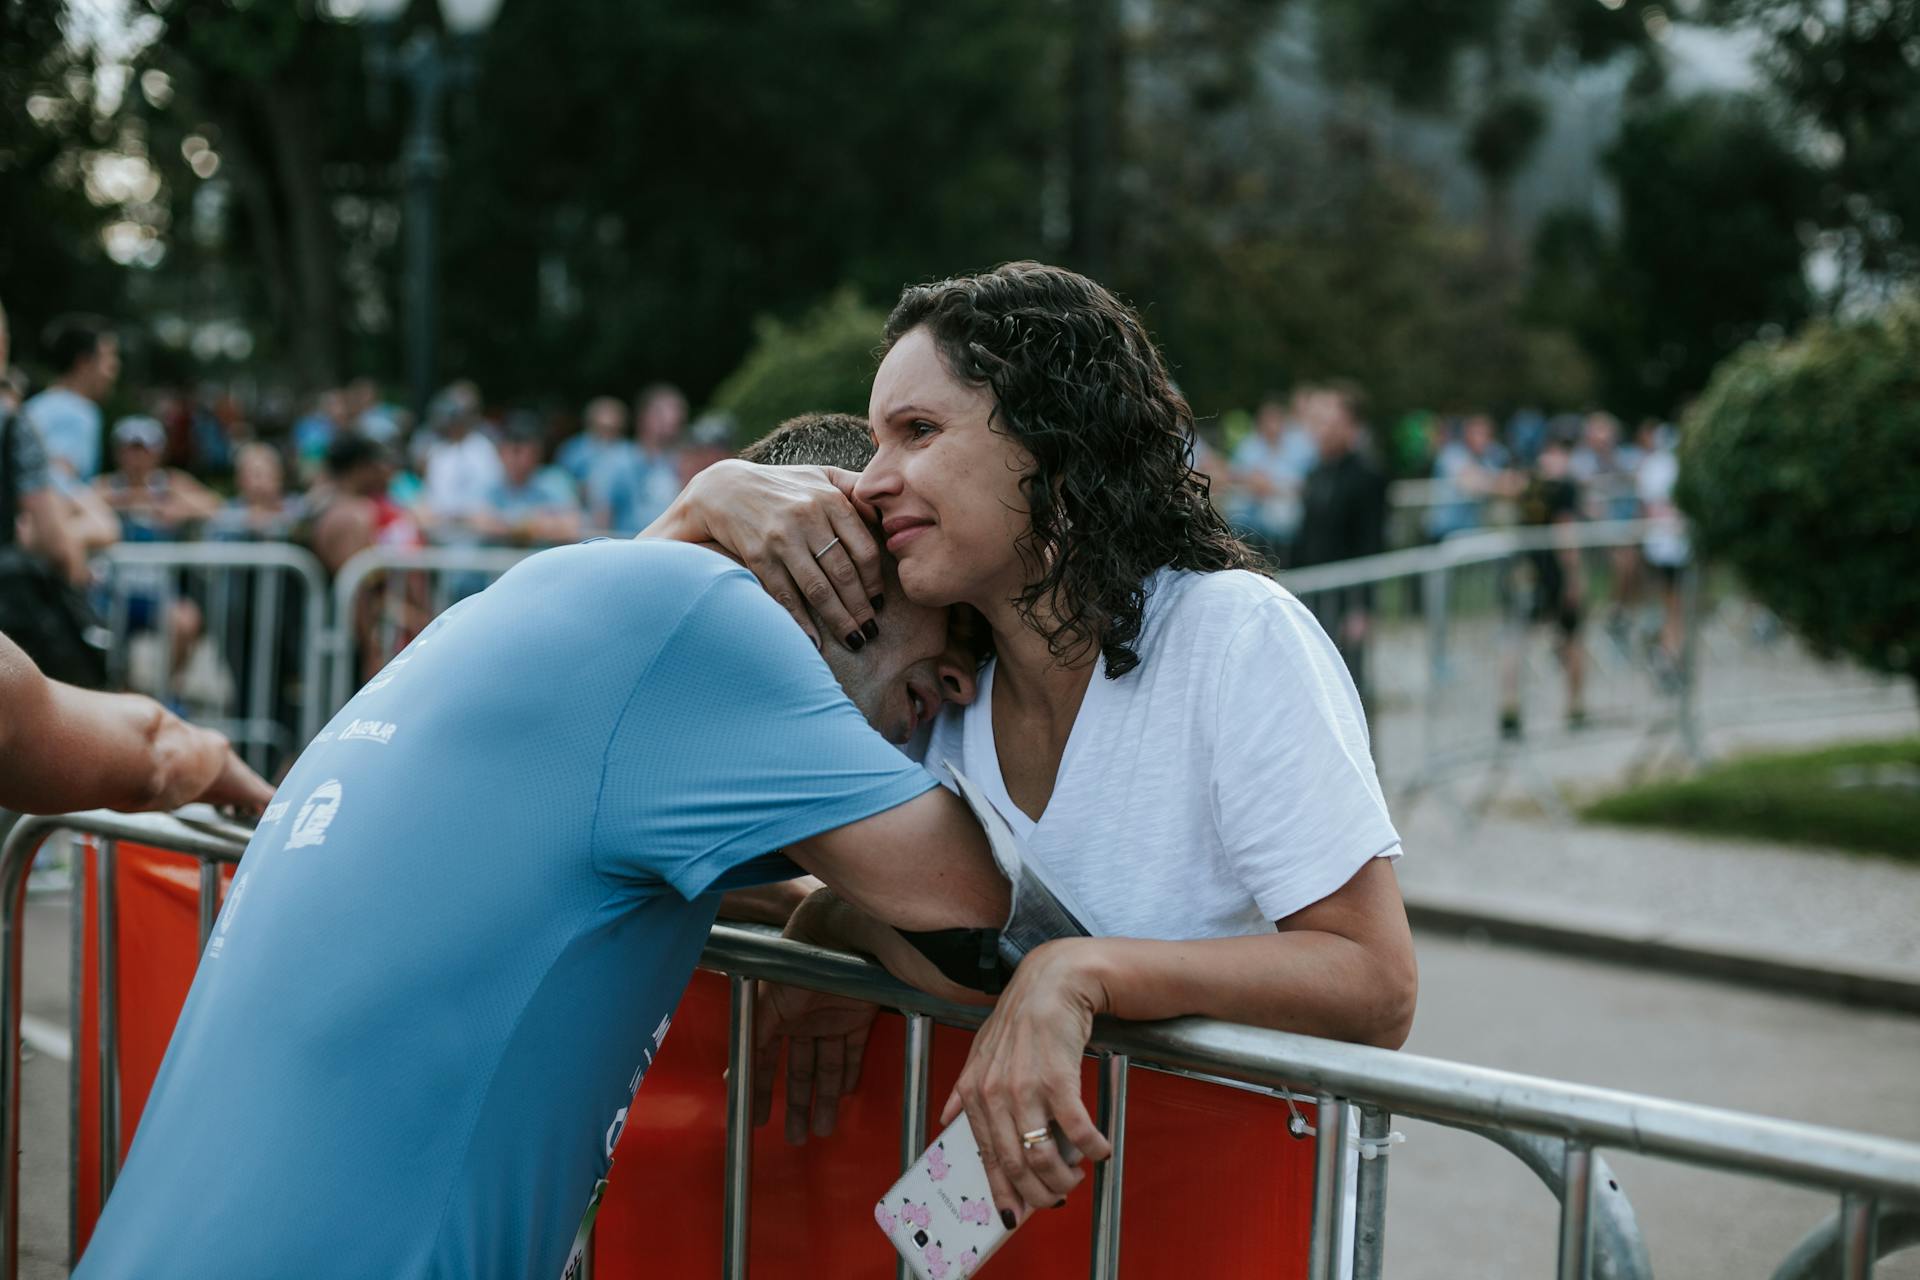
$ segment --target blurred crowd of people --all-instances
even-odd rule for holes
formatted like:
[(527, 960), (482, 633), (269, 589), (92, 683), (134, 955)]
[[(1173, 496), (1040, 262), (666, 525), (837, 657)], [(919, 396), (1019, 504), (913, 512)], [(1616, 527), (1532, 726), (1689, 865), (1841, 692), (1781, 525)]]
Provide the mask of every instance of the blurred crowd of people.
[[(89, 556), (114, 542), (287, 541), (310, 548), (330, 575), (366, 548), (545, 546), (600, 532), (629, 537), (651, 523), (698, 470), (725, 455), (730, 423), (688, 424), (688, 401), (675, 386), (656, 382), (629, 398), (598, 395), (574, 413), (491, 409), (473, 381), (454, 381), (435, 396), (419, 422), (364, 376), (322, 392), (297, 412), (253, 415), (232, 394), (158, 391), (139, 398), (146, 411), (103, 421), (121, 372), (118, 336), (107, 322), (75, 315), (55, 322), (42, 343), (52, 377), (36, 390), (15, 374), (0, 384), (0, 411), (13, 421), (13, 542), (83, 588)], [(1439, 541), (1498, 524), (1544, 525), (1647, 518), (1642, 542), (1612, 552), (1607, 627), (1618, 633), (1650, 578), (1666, 598), (1653, 657), (1670, 665), (1680, 645), (1677, 581), (1690, 551), (1674, 502), (1674, 428), (1648, 420), (1629, 436), (1608, 412), (1550, 417), (1525, 409), (1501, 425), (1488, 413), (1410, 415), (1384, 433), (1369, 424), (1359, 388), (1325, 383), (1266, 398), (1230, 444), (1196, 440), (1197, 465), (1211, 477), (1215, 499), (1237, 530), (1280, 568), (1303, 568), (1381, 552), (1392, 542)], [(1513, 613), (1557, 630), (1569, 684), (1568, 721), (1583, 720), (1578, 632), (1587, 600), (1579, 556), (1534, 552), (1520, 558)], [(155, 592), (134, 591), (132, 630), (165, 630), (176, 677), (191, 664), (202, 623), (192, 599), (173, 599), (158, 618)], [(1374, 602), (1364, 589), (1341, 593), (1322, 622), (1343, 650), (1360, 685)], [(1517, 733), (1517, 716), (1505, 709), (1502, 727)]]
[[(1490, 413), (1410, 415), (1383, 437), (1366, 424), (1357, 390), (1336, 385), (1299, 387), (1290, 397), (1267, 397), (1244, 436), (1228, 450), (1201, 449), (1200, 465), (1212, 478), (1215, 495), (1234, 527), (1279, 566), (1301, 568), (1379, 552), (1388, 545), (1391, 511), (1419, 515), (1406, 541), (1439, 542), (1495, 526), (1550, 527), (1600, 521), (1646, 521), (1638, 536), (1607, 549), (1605, 629), (1623, 649), (1633, 645), (1634, 607), (1657, 594), (1658, 626), (1643, 637), (1646, 661), (1663, 680), (1673, 680), (1679, 660), (1684, 615), (1678, 590), (1692, 550), (1673, 495), (1679, 472), (1674, 426), (1647, 419), (1628, 437), (1617, 417), (1604, 411), (1548, 417), (1534, 410), (1517, 411), (1502, 428)], [(1549, 625), (1566, 680), (1566, 717), (1570, 729), (1584, 727), (1584, 655), (1579, 635), (1588, 607), (1587, 561), (1574, 546), (1531, 543), (1505, 565), (1501, 590), (1508, 618), (1518, 626)], [(1347, 656), (1357, 683), (1365, 690), (1364, 653), (1372, 606), (1370, 590), (1331, 592), (1320, 619)], [(1520, 737), (1517, 646), (1509, 645), (1503, 661), (1500, 727), (1506, 737)], [(1390, 503), (1388, 464), (1403, 477)]]
[(231, 401), (160, 392), (147, 398), (149, 409), (104, 424), (101, 405), (114, 391), (119, 369), (117, 338), (104, 324), (72, 318), (46, 344), (61, 372), (48, 386), (16, 404), (44, 450), (47, 482), (66, 502), (66, 531), (89, 552), (110, 543), (206, 539), (291, 541), (311, 546), (331, 573), (366, 546), (525, 546), (570, 541), (590, 531), (631, 536), (661, 513), (692, 474), (724, 451), (687, 438), (687, 399), (668, 383), (646, 387), (631, 402), (605, 395), (588, 402), (573, 434), (565, 417), (518, 410), (490, 416), (475, 383), (457, 380), (436, 395), (422, 421), (382, 399), (375, 383), (365, 377), (325, 392), (279, 433), (262, 430)]

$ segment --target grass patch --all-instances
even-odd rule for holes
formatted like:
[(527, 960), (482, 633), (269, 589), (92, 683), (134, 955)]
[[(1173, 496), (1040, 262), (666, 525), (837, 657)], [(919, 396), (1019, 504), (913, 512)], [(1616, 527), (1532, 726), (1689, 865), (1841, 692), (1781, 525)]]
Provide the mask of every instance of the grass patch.
[(1714, 835), (1750, 837), (1888, 855), (1920, 864), (1920, 738), (1834, 746), (1814, 751), (1749, 756), (1713, 765), (1690, 779), (1644, 785), (1594, 802), (1582, 809), (1582, 816), (1593, 821), (1669, 828)]

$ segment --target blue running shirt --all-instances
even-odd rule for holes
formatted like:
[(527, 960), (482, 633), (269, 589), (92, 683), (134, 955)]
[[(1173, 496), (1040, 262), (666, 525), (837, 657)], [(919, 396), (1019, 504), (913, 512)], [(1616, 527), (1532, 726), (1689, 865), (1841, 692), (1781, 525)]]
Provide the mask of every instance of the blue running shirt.
[(653, 1057), (707, 935), (721, 891), (798, 874), (774, 849), (902, 804), (936, 784), (865, 723), (803, 634), (745, 571), (715, 552), (676, 543), (601, 541), (537, 554), (436, 621), (340, 712), (294, 765), (250, 843), (187, 1000), (125, 1166), (76, 1276), (83, 1278), (558, 1278), (595, 1182), (606, 1174), (623, 1109)]

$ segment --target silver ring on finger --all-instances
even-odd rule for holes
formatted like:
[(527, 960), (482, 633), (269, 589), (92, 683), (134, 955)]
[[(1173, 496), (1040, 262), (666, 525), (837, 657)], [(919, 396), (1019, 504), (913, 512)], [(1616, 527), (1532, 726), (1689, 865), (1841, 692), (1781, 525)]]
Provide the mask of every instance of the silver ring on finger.
[(1023, 1149), (1030, 1150), (1053, 1141), (1049, 1128), (1041, 1127), (1021, 1134), (1021, 1144)]
[(840, 537), (835, 536), (830, 542), (818, 550), (811, 553), (813, 558), (817, 560), (840, 543)]

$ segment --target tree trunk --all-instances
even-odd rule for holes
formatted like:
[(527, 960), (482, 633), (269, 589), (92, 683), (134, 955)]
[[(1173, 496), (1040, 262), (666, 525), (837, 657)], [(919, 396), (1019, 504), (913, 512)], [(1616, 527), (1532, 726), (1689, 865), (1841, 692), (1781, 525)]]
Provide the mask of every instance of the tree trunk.
[(1118, 129), (1121, 70), (1118, 0), (1075, 0), (1075, 37), (1072, 79), (1071, 135), (1069, 165), (1069, 260), (1075, 268), (1097, 279), (1108, 276), (1112, 261), (1118, 199), (1115, 140)]
[(335, 242), (332, 211), (320, 175), (320, 161), (311, 130), (310, 108), (305, 92), (259, 83), (255, 93), (267, 135), (286, 222), (288, 258), (294, 288), (290, 339), (296, 377), (309, 390), (339, 383), (339, 297), (335, 274)]

